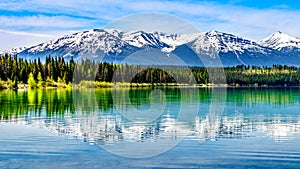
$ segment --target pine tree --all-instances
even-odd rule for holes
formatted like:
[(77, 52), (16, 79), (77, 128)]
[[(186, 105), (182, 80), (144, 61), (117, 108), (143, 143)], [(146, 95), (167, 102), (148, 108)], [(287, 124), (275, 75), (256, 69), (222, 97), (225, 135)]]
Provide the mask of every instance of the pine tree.
[(37, 81), (38, 79), (37, 87), (40, 88), (44, 87), (44, 82), (40, 71), (38, 74)]
[(36, 82), (34, 78), (33, 73), (30, 73), (28, 79), (27, 83), (28, 83), (29, 88), (35, 88), (36, 86)]

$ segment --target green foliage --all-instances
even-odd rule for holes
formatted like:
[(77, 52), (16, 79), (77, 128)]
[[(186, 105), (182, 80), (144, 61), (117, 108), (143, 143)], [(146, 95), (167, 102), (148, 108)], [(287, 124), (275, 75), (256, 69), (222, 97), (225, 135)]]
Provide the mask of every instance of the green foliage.
[(97, 80), (94, 84), (96, 88), (107, 88), (112, 87), (113, 83), (109, 82), (97, 82)]
[(72, 87), (72, 83), (70, 81), (67, 86), (66, 84), (66, 88), (71, 89)]
[(54, 80), (49, 77), (47, 77), (46, 82), (46, 86), (49, 87), (55, 87), (56, 85)]
[(64, 81), (60, 78), (58, 76), (58, 78), (57, 82), (60, 83), (64, 83)]
[(57, 87), (61, 88), (65, 88), (68, 86), (64, 83), (63, 79), (62, 79), (58, 77), (57, 83)]
[(10, 79), (8, 79), (7, 82), (7, 88), (11, 89), (15, 88), (15, 82)]
[[(49, 56), (47, 56), (44, 63), (41, 62), (40, 58), (32, 60), (28, 60), (21, 58), (16, 57), (18, 56), (10, 56), (7, 54), (0, 56), (0, 78), (5, 81), (9, 79), (13, 79), (16, 85), (18, 83), (17, 82), (26, 84), (28, 82), (29, 74), (32, 73), (34, 79), (37, 83), (37, 87), (42, 87), (46, 86), (45, 81), (48, 77), (56, 82), (59, 78), (64, 79), (65, 83), (67, 84), (72, 81), (73, 73), (75, 66), (75, 61), (71, 58), (70, 62), (65, 62), (63, 57), (56, 58), (52, 58)], [(12, 86), (17, 87), (17, 85)]]
[(37, 87), (39, 88), (43, 88), (45, 84), (45, 82), (44, 82), (40, 71), (38, 74), (37, 81), (38, 79)]
[(4, 82), (0, 77), (0, 89), (4, 89), (6, 87)]
[(36, 82), (34, 78), (32, 73), (30, 73), (28, 79), (27, 84), (28, 82), (28, 87), (31, 88), (35, 88), (36, 86)]
[[(210, 79), (206, 68), (200, 67), (193, 67), (187, 68), (172, 66), (166, 68), (141, 66), (137, 65), (101, 63), (89, 60), (82, 60), (76, 63), (72, 58), (67, 63), (62, 56), (55, 58), (47, 56), (44, 63), (40, 59), (28, 60), (5, 54), (0, 56), (0, 77), (4, 82), (0, 82), (0, 88), (17, 88), (17, 83), (27, 83), (30, 88), (58, 87), (67, 88), (71, 88), (73, 83), (76, 87), (89, 88), (95, 87), (100, 88), (106, 88), (115, 86), (120, 87), (138, 87), (161, 86), (197, 85), (206, 86), (214, 85), (218, 79), (214, 81)], [(226, 79), (226, 84), (234, 86), (299, 86), (300, 84), (300, 68), (283, 65), (274, 65), (271, 67), (243, 66), (230, 67), (224, 68)]]
[(273, 67), (259, 67), (255, 66), (251, 67), (244, 66), (240, 66), (228, 68), (225, 69), (227, 84), (230, 84), (236, 86), (242, 85), (243, 86), (250, 86), (248, 85), (255, 86), (299, 86), (300, 84), (300, 69), (292, 66), (291, 67), (278, 65), (273, 65)]

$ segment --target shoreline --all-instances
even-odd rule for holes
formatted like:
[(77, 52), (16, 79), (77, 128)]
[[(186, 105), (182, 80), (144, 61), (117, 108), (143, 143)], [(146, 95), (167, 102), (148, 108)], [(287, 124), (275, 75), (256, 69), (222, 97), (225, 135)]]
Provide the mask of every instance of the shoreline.
[[(91, 84), (86, 85), (82, 85), (78, 84), (74, 85), (59, 84), (56, 86), (51, 86), (37, 87), (31, 88), (26, 84), (18, 84), (18, 88), (12, 88), (6, 87), (0, 88), (0, 90), (16, 90), (20, 91), (35, 90), (42, 89), (46, 90), (57, 89), (67, 89), (65, 90), (74, 89), (116, 89), (121, 88), (119, 89), (134, 88), (136, 89), (141, 88), (193, 88), (300, 88), (300, 85), (292, 85), (294, 86), (286, 85), (251, 85), (253, 84), (245, 85), (239, 85), (217, 84), (192, 84), (194, 85), (188, 84), (166, 83), (167, 84), (159, 83), (135, 83), (119, 82), (115, 83), (109, 82), (97, 82), (93, 84), (94, 81), (86, 81)], [(96, 84), (99, 83), (103, 85)]]

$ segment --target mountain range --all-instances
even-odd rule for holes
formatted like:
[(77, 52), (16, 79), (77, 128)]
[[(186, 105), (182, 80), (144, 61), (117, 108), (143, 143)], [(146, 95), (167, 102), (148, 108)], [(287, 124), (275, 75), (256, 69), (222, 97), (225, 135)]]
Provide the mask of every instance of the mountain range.
[(155, 52), (143, 52), (145, 60), (136, 61), (135, 64), (147, 64), (147, 59), (158, 59), (175, 55), (179, 57), (184, 63), (190, 66), (207, 66), (207, 63), (214, 63), (216, 58), (220, 58), (223, 66), (249, 65), (264, 66), (271, 66), (274, 64), (283, 64), (293, 66), (300, 66), (300, 39), (291, 36), (281, 32), (277, 32), (264, 39), (257, 41), (253, 41), (230, 34), (216, 31), (211, 31), (203, 33), (171, 34), (158, 32), (130, 31), (126, 31), (107, 29), (93, 29), (91, 30), (76, 33), (59, 38), (27, 48), (17, 48), (3, 52), (13, 55), (17, 54), (20, 57), (32, 59), (39, 57), (43, 60), (48, 55), (55, 56), (62, 56), (67, 59), (73, 58), (78, 59), (87, 57), (109, 62), (121, 62), (129, 56), (139, 51), (160, 50), (160, 55), (155, 57)]

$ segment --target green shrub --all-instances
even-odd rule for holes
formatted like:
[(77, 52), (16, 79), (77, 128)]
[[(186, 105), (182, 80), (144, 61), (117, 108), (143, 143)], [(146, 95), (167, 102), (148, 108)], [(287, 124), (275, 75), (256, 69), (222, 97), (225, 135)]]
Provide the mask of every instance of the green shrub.
[(8, 79), (7, 82), (7, 88), (11, 89), (15, 88), (15, 82), (10, 79)]
[(96, 85), (93, 87), (98, 88), (107, 88), (112, 87), (113, 83), (109, 82), (97, 82), (97, 80), (94, 84)]
[(6, 88), (4, 81), (0, 78), (0, 89), (2, 89)]
[(45, 82), (43, 81), (40, 71), (38, 74), (37, 80), (38, 79), (37, 87), (39, 88), (43, 88), (45, 86)]
[(55, 81), (52, 79), (48, 77), (47, 77), (46, 81), (46, 85), (45, 83), (46, 87), (55, 87), (56, 85)]
[(31, 88), (36, 88), (36, 82), (34, 78), (32, 73), (30, 73), (28, 79), (27, 84), (28, 82), (28, 87)]
[(72, 88), (72, 83), (70, 81), (66, 87), (67, 88)]
[(58, 77), (57, 84), (58, 82), (57, 87), (62, 88), (66, 88), (67, 86), (64, 81), (64, 80)]

